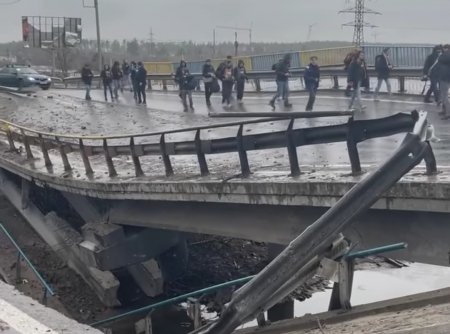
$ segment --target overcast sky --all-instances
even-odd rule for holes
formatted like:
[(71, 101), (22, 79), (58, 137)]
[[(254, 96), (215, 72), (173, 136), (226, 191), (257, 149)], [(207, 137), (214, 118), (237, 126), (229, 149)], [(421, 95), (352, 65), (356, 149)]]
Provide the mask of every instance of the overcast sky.
[[(339, 10), (352, 6), (354, 0), (99, 0), (102, 38), (107, 39), (148, 39), (152, 26), (155, 41), (212, 41), (212, 29), (218, 25), (249, 27), (253, 23), (253, 41), (278, 41), (282, 42), (305, 41), (308, 35), (308, 26), (314, 24), (311, 33), (311, 40), (343, 40), (352, 41), (353, 29), (341, 25), (354, 19), (352, 14), (338, 14)], [(367, 29), (365, 34), (367, 42), (412, 43), (433, 43), (450, 42), (450, 0), (366, 0), (367, 7), (383, 13), (383, 15), (367, 16), (367, 21), (380, 27), (375, 29)], [(81, 17), (83, 22), (83, 38), (95, 38), (95, 18), (93, 9), (83, 8), (81, 0), (22, 0), (15, 4), (9, 5), (0, 5), (0, 42), (12, 41), (21, 39), (21, 31), (20, 16), (27, 15)], [(234, 31), (217, 30), (217, 41), (234, 40)], [(248, 32), (239, 32), (239, 41), (248, 42)], [(18, 0), (0, 0), (1, 4)], [(94, 0), (83, 0), (89, 4)]]

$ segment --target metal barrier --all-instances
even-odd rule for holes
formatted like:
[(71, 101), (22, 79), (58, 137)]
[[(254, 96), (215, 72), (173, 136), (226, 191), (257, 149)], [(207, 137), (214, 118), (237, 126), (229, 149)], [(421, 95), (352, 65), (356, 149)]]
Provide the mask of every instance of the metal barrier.
[[(141, 166), (140, 157), (147, 156), (157, 156), (162, 158), (166, 176), (172, 176), (174, 173), (170, 157), (177, 155), (189, 155), (197, 156), (199, 169), (202, 176), (209, 175), (209, 169), (205, 156), (210, 154), (231, 153), (238, 153), (242, 177), (248, 177), (251, 173), (247, 152), (279, 148), (283, 148), (287, 150), (289, 157), (289, 163), (292, 177), (300, 175), (297, 147), (319, 144), (341, 142), (346, 142), (348, 150), (352, 173), (357, 174), (362, 173), (357, 144), (366, 140), (411, 131), (417, 121), (426, 117), (426, 113), (419, 113), (414, 111), (408, 114), (402, 113), (380, 119), (364, 120), (355, 120), (351, 117), (347, 123), (317, 127), (294, 129), (295, 121), (299, 116), (263, 119), (226, 123), (158, 132), (112, 136), (81, 136), (47, 133), (16, 125), (10, 122), (0, 120), (0, 124), (7, 125), (7, 129), (0, 127), (0, 133), (4, 133), (8, 140), (10, 151), (20, 153), (16, 148), (15, 142), (23, 143), (27, 159), (32, 161), (33, 157), (31, 146), (39, 147), (46, 166), (50, 168), (53, 164), (50, 158), (49, 151), (54, 150), (59, 153), (65, 170), (69, 172), (72, 168), (67, 154), (77, 152), (83, 161), (86, 174), (91, 176), (94, 171), (88, 158), (94, 156), (104, 156), (105, 161), (110, 177), (116, 177), (117, 173), (112, 158), (118, 156), (131, 156), (136, 177), (144, 176), (144, 172)], [(289, 120), (289, 124), (285, 131), (244, 135), (244, 126), (251, 124), (265, 123), (283, 120)], [(232, 127), (239, 127), (236, 136), (207, 140), (201, 139), (202, 130), (207, 130)], [(189, 141), (167, 142), (166, 138), (167, 134), (186, 133), (195, 133), (194, 139)], [(136, 143), (137, 138), (155, 138), (159, 139), (157, 143)], [(124, 139), (129, 144), (111, 145), (107, 142), (114, 139)], [(428, 173), (434, 173), (437, 167), (427, 166)], [(99, 145), (89, 145), (87, 141), (99, 142)]]
[(19, 282), (21, 279), (21, 260), (23, 259), (36, 276), (43, 288), (43, 292), (42, 303), (46, 306), (47, 300), (47, 295), (49, 294), (53, 297), (55, 294), (52, 289), (41, 275), (34, 266), (22, 250), (18, 245), (14, 239), (2, 224), (0, 222), (0, 229), (9, 240), (16, 249), (18, 254), (17, 258), (16, 273), (16, 282)]

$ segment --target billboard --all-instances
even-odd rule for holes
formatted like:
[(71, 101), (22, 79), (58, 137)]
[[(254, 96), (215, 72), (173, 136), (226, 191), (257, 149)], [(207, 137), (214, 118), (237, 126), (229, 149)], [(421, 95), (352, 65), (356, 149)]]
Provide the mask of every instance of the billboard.
[(82, 32), (81, 18), (54, 17), (32, 16), (22, 16), (22, 39), (26, 47), (41, 48), (54, 48), (73, 47), (81, 44)]

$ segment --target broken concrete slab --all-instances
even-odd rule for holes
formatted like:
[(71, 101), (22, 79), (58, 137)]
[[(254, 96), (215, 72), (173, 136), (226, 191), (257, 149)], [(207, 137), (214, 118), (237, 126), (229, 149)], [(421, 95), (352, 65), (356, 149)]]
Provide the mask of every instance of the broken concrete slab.
[(134, 279), (137, 284), (146, 295), (150, 297), (154, 297), (159, 295), (163, 293), (163, 287), (164, 281), (162, 273), (157, 261), (153, 259), (150, 260), (137, 265), (130, 266), (127, 268), (129, 272)]

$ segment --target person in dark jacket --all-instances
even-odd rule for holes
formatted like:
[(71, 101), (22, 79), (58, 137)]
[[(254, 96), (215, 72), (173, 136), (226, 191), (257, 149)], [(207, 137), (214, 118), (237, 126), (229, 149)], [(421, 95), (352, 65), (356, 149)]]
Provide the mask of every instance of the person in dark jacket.
[(189, 69), (188, 69), (186, 61), (181, 60), (176, 72), (175, 78), (175, 82), (179, 85), (180, 93), (180, 97), (181, 97), (185, 112), (189, 111), (187, 103), (187, 96), (189, 99), (189, 105), (192, 111), (194, 111), (194, 108), (192, 96), (192, 91), (196, 86), (192, 87), (192, 82), (194, 78), (190, 73)]
[(363, 79), (364, 75), (364, 70), (362, 61), (361, 56), (359, 56), (353, 60), (349, 67), (349, 81), (352, 85), (353, 90), (351, 98), (349, 105), (349, 110), (354, 110), (353, 106), (355, 102), (355, 98), (358, 105), (358, 110), (360, 111), (366, 107), (362, 105), (361, 98), (361, 83)]
[(277, 65), (275, 70), (278, 87), (277, 93), (274, 96), (269, 103), (273, 110), (275, 110), (275, 102), (278, 97), (284, 97), (284, 103), (285, 107), (292, 107), (292, 104), (289, 103), (289, 77), (291, 76), (290, 72), (291, 54), (287, 54), (283, 57), (283, 61)]
[(227, 56), (226, 61), (219, 65), (219, 67), (217, 71), (218, 77), (222, 82), (222, 104), (224, 107), (231, 108), (231, 101), (234, 82), (232, 56)]
[(203, 66), (202, 72), (203, 80), (205, 88), (205, 93), (206, 103), (209, 108), (211, 105), (211, 103), (210, 99), (212, 94), (212, 85), (214, 84), (214, 80), (217, 80), (215, 74), (215, 70), (211, 62), (211, 59), (207, 59), (204, 65)]
[(108, 101), (107, 96), (107, 91), (109, 90), (111, 97), (111, 101), (114, 101), (113, 93), (112, 88), (112, 75), (111, 71), (110, 66), (105, 64), (100, 76), (101, 76), (104, 90), (105, 101)]
[(319, 85), (320, 77), (320, 69), (317, 62), (318, 58), (315, 56), (310, 57), (310, 63), (305, 69), (304, 76), (304, 80), (306, 89), (309, 93), (309, 98), (306, 107), (305, 111), (312, 111), (316, 96), (317, 90)]
[(131, 83), (134, 95), (135, 102), (136, 101), (138, 101), (138, 87), (136, 79), (138, 71), (138, 67), (135, 61), (132, 61), (130, 67), (130, 75)]
[(81, 71), (81, 76), (82, 80), (85, 85), (86, 92), (85, 97), (86, 100), (90, 101), (91, 99), (90, 92), (92, 83), (93, 75), (93, 74), (90, 68), (89, 64), (85, 64), (85, 65)]
[(131, 66), (125, 61), (127, 60), (123, 60), (122, 67), (122, 85), (121, 83), (122, 93), (126, 86), (127, 87), (131, 90), (130, 91), (131, 93), (133, 90), (132, 84), (130, 78), (131, 70)]
[(113, 83), (114, 95), (117, 100), (118, 98), (118, 94), (119, 88), (121, 91), (121, 83), (122, 77), (123, 75), (121, 70), (120, 63), (117, 61), (116, 60), (113, 64), (111, 71), (112, 75)]
[(364, 52), (361, 51), (359, 54), (360, 59), (361, 59), (363, 71), (363, 77), (361, 85), (362, 88), (363, 86), (365, 94), (370, 92), (370, 80), (369, 73), (367, 69), (367, 65)]
[(430, 98), (433, 93), (436, 104), (440, 102), (439, 83), (439, 77), (438, 62), (439, 58), (442, 53), (442, 48), (439, 44), (433, 48), (432, 54), (428, 55), (424, 64), (423, 71), (423, 81), (430, 80), (430, 86), (428, 90), (425, 95), (424, 100), (425, 103), (432, 103)]
[(440, 75), (439, 78), (439, 83), (441, 92), (442, 108), (444, 109), (439, 113), (444, 115), (443, 119), (450, 119), (450, 102), (448, 97), (450, 86), (450, 45), (446, 44), (443, 48), (443, 52), (438, 61)]
[(141, 104), (146, 105), (146, 90), (147, 76), (147, 72), (142, 62), (138, 62), (137, 67), (137, 71), (135, 81), (136, 79), (136, 84), (138, 92), (137, 94), (138, 96), (138, 104)]
[(246, 80), (248, 83), (248, 79), (244, 61), (241, 58), (238, 62), (238, 66), (234, 69), (234, 77), (236, 81), (237, 99), (238, 103), (242, 103), (242, 101), (244, 94), (245, 84)]
[(377, 73), (378, 81), (377, 86), (375, 91), (374, 100), (378, 100), (378, 94), (381, 87), (383, 81), (385, 81), (389, 95), (391, 95), (391, 85), (389, 79), (391, 71), (393, 67), (390, 61), (389, 54), (389, 48), (384, 48), (382, 54), (376, 56), (375, 61), (375, 70)]
[[(344, 65), (344, 70), (348, 73), (350, 65), (355, 58), (359, 57), (359, 55), (361, 52), (362, 51), (361, 48), (356, 48), (347, 54), (343, 61)], [(352, 84), (349, 83), (349, 78), (347, 75), (347, 85), (345, 91), (345, 96), (350, 97), (351, 97), (351, 94)]]

